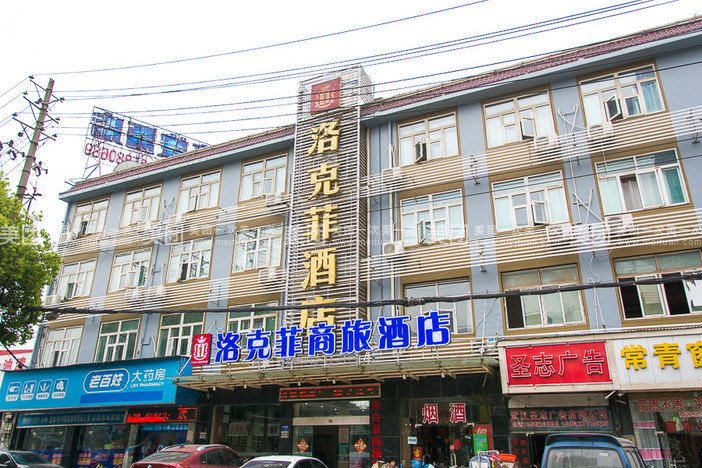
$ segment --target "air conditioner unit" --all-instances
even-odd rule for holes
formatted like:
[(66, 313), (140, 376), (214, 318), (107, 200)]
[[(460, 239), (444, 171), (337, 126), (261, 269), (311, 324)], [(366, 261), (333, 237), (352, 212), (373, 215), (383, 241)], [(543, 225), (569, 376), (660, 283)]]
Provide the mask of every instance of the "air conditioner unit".
[(588, 132), (588, 141), (600, 141), (608, 139), (614, 136), (614, 125), (610, 122), (605, 122), (602, 124), (598, 124), (588, 127), (587, 134)]
[(621, 239), (630, 237), (636, 234), (636, 227), (632, 214), (623, 214), (619, 215), (606, 217), (605, 222), (607, 235), (610, 240), (615, 239)]
[(404, 252), (404, 241), (394, 241), (392, 242), (384, 243), (382, 251), (384, 255), (393, 255), (398, 254)]
[(125, 290), (125, 301), (132, 303), (141, 301), (143, 297), (143, 290), (139, 288), (129, 288)]
[(55, 294), (47, 296), (44, 302), (44, 306), (48, 307), (59, 304), (61, 301), (61, 296), (57, 294)]
[(280, 271), (278, 267), (269, 267), (260, 270), (258, 275), (260, 283), (267, 283), (274, 282), (278, 279)]
[(562, 224), (547, 225), (546, 229), (547, 244), (557, 246), (570, 244), (574, 239), (573, 225), (566, 223)]
[(540, 136), (534, 139), (533, 145), (536, 152), (539, 153), (548, 153), (556, 149), (560, 146), (558, 135), (552, 134), (553, 135)]
[(62, 233), (59, 238), (59, 243), (61, 244), (69, 242), (76, 239), (77, 235), (77, 233), (72, 231), (69, 231)]
[(274, 194), (267, 194), (265, 197), (265, 207), (274, 207), (286, 205), (287, 201), (285, 197), (282, 193), (278, 193)]

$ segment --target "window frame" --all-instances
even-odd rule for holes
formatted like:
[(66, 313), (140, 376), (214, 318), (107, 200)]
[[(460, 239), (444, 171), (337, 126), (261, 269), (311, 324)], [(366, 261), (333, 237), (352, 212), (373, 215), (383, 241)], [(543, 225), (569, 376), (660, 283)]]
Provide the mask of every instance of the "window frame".
[[(232, 270), (233, 273), (237, 273), (268, 268), (278, 268), (282, 266), (283, 246), (283, 239), (284, 229), (282, 224), (271, 224), (269, 225), (243, 228), (236, 231), (234, 238), (234, 248)], [(264, 229), (276, 228), (277, 227), (281, 228), (279, 234), (274, 236), (261, 237), (260, 233)], [(254, 239), (240, 240), (240, 236), (245, 232), (256, 230), (256, 236)], [(266, 263), (263, 267), (258, 265), (259, 255), (262, 250), (267, 250), (266, 257)], [(242, 263), (243, 269), (237, 269), (239, 257), (237, 256), (240, 245), (244, 246)], [(254, 259), (254, 267), (246, 268), (246, 259), (249, 253), (253, 253)], [(271, 248), (277, 239), (279, 254), (277, 259), (272, 258), (273, 249)], [(264, 248), (259, 247), (262, 239), (268, 240), (268, 246)], [(248, 250), (248, 244), (254, 242), (255, 246), (253, 250)]]
[[(505, 311), (505, 326), (506, 330), (522, 330), (582, 325), (587, 323), (587, 318), (583, 296), (581, 291), (572, 291), (577, 294), (580, 313), (580, 320), (576, 321), (566, 321), (566, 312), (563, 294), (570, 292), (555, 291), (551, 293), (531, 296), (515, 296), (519, 301), (521, 315), (522, 327), (510, 328), (510, 320), (509, 297), (505, 297), (504, 301)], [(566, 264), (519, 270), (502, 272), (500, 278), (504, 292), (525, 289), (549, 289), (549, 287), (565, 285), (577, 285), (580, 281), (580, 276), (578, 268), (576, 264)], [(530, 273), (535, 271), (539, 276), (539, 284), (522, 288), (509, 289), (504, 286), (505, 282), (505, 275)], [(560, 269), (558, 268), (573, 268), (576, 279), (572, 282), (553, 282), (544, 284), (542, 279), (542, 271), (547, 270)], [(553, 294), (558, 294), (559, 298), (561, 315), (563, 323), (548, 324), (548, 310), (544, 300), (546, 296), (549, 296)], [(540, 324), (532, 325), (528, 325), (526, 312), (527, 308), (524, 303), (524, 297), (536, 297), (539, 304), (540, 320)]]
[[(62, 265), (57, 284), (58, 293), (62, 300), (70, 300), (76, 298), (90, 296), (97, 266), (97, 259), (89, 259)], [(76, 295), (76, 285), (73, 289), (69, 298), (66, 293), (69, 284), (76, 284), (78, 283), (82, 284), (81, 293)], [(66, 273), (66, 269), (77, 265), (77, 271), (74, 273)], [(92, 263), (92, 269), (88, 269), (81, 271), (82, 266)], [(83, 280), (78, 282), (79, 275), (84, 275)], [(76, 275), (75, 281), (70, 281), (72, 275)], [(69, 277), (65, 281), (64, 286), (64, 278)]]
[[(421, 245), (427, 245), (439, 242), (465, 239), (466, 235), (466, 218), (463, 195), (463, 188), (449, 190), (404, 198), (399, 202), (401, 232), (403, 241), (406, 246)], [(451, 226), (450, 208), (460, 207), (461, 217), (461, 231), (459, 235), (453, 236)], [(438, 196), (454, 192), (458, 194), (459, 203), (447, 204), (440, 206), (434, 206), (434, 199)], [(410, 209), (406, 212), (403, 211), (403, 204), (409, 200), (416, 200), (426, 197), (428, 206), (426, 210)], [(408, 227), (404, 225), (403, 218), (408, 214), (413, 214), (414, 238), (415, 242), (409, 243), (405, 235), (405, 229)], [(436, 239), (434, 235), (436, 231), (435, 226), (437, 221), (442, 221), (446, 222), (446, 231), (448, 235), (444, 238)], [(421, 239), (426, 238), (426, 226), (427, 220), (418, 221), (419, 213), (429, 211), (429, 230), (430, 240), (422, 242)], [(445, 210), (446, 218), (436, 218), (434, 212), (440, 209)]]
[[(274, 331), (277, 329), (279, 320), (279, 311), (257, 311), (253, 310), (249, 312), (231, 311), (228, 312), (227, 317), (226, 328), (228, 332), (245, 333), (261, 327), (254, 327), (254, 322), (257, 320), (263, 320), (263, 325), (262, 329), (268, 331)], [(250, 307), (276, 307), (279, 305), (278, 301), (266, 302), (249, 304)], [(243, 321), (249, 321), (251, 327), (245, 328), (239, 326), (235, 329), (232, 327), (233, 323), (245, 322)], [(274, 319), (273, 328), (267, 328), (266, 324), (269, 319)], [(237, 317), (233, 317), (232, 314), (240, 314), (243, 316)], [(249, 314), (244, 317), (243, 314)]]
[[(673, 207), (688, 204), (690, 200), (682, 165), (676, 149), (655, 152), (619, 158), (608, 161), (595, 162), (595, 176), (597, 181), (598, 193), (602, 207), (602, 211), (605, 216), (629, 213), (664, 207)], [(684, 200), (674, 203), (668, 200), (669, 196), (665, 189), (666, 181), (663, 171), (677, 168), (680, 187)], [(655, 175), (658, 194), (662, 203), (645, 207), (645, 200), (641, 176), (651, 173)], [(623, 209), (619, 211), (607, 211), (608, 207), (602, 192), (602, 181), (614, 179), (617, 186), (617, 193), (619, 197), (619, 204)], [(639, 200), (641, 204), (641, 208), (628, 208), (623, 184), (621, 178), (635, 176), (638, 192)], [(669, 163), (661, 165), (656, 165), (640, 168), (638, 163), (640, 159), (652, 156), (664, 155), (671, 152), (675, 157), (675, 163)], [(607, 165), (619, 163), (626, 160), (633, 160), (634, 169), (623, 171), (610, 170)]]
[[(666, 111), (667, 107), (658, 75), (656, 65), (651, 63), (624, 69), (590, 78), (579, 80), (578, 87), (583, 106), (583, 116), (588, 127), (618, 120), (623, 120)], [(649, 111), (641, 84), (655, 81), (661, 108)], [(635, 85), (637, 91), (636, 96), (641, 112), (630, 115), (626, 101), (634, 96), (625, 97), (622, 90)], [(594, 119), (588, 113), (587, 97), (596, 95), (599, 103), (600, 119)], [(621, 83), (623, 77), (645, 70), (649, 68), (653, 76), (648, 78), (634, 79), (633, 83)], [(587, 93), (583, 91), (583, 86), (600, 82), (604, 83), (613, 80), (613, 88), (601, 86)], [(611, 116), (609, 107), (606, 103), (611, 102), (615, 98), (617, 114)], [(603, 96), (609, 96), (606, 100)]]
[[(156, 348), (156, 355), (159, 357), (167, 357), (185, 355), (189, 355), (192, 347), (192, 342), (194, 335), (203, 333), (205, 321), (205, 314), (201, 312), (193, 312), (189, 313), (185, 313), (163, 314), (159, 322), (159, 333)], [(164, 325), (164, 320), (177, 315), (180, 316), (179, 324)], [(199, 321), (186, 322), (185, 318), (190, 315), (195, 316), (199, 315)], [(185, 328), (191, 328), (189, 334), (182, 333)], [(179, 332), (176, 335), (171, 336), (171, 330)], [(177, 354), (178, 350), (184, 350), (184, 354)], [(165, 341), (162, 337), (166, 333)], [(162, 343), (164, 343), (164, 348), (162, 351)], [(173, 349), (173, 343), (177, 346)]]
[[(166, 283), (175, 283), (198, 279), (209, 278), (211, 272), (212, 260), (212, 254), (213, 246), (212, 237), (207, 237), (183, 241), (178, 243), (172, 244), (169, 251), (168, 264), (168, 273), (166, 277)], [(195, 260), (199, 263), (197, 267), (198, 272), (202, 271), (203, 264), (207, 263), (207, 270), (206, 274), (191, 276), (193, 261), (193, 255), (195, 251), (201, 253), (201, 257)], [(194, 245), (199, 242), (203, 242), (209, 240), (209, 247), (206, 249), (193, 250)], [(172, 268), (174, 264), (174, 255), (180, 256), (178, 273), (173, 273)], [(174, 250), (189, 243), (189, 250), (179, 253), (175, 253)], [(188, 265), (185, 279), (183, 277), (183, 265)], [(185, 264), (182, 261), (184, 255), (188, 255), (188, 260)], [(203, 252), (207, 252), (206, 261), (204, 260), (205, 256)]]
[[(222, 169), (217, 169), (212, 171), (208, 171), (195, 175), (183, 177), (181, 179), (178, 194), (178, 202), (177, 213), (182, 214), (214, 208), (218, 206), (221, 187), (221, 183)], [(207, 202), (206, 206), (198, 207), (202, 198), (204, 192), (207, 194)], [(202, 179), (215, 174), (219, 177), (215, 180), (203, 183)], [(187, 182), (196, 179), (197, 183), (191, 186), (183, 187)], [(195, 198), (194, 207), (190, 208), (191, 204), (190, 201)], [(206, 191), (202, 191), (204, 187), (208, 187)], [(197, 188), (197, 193), (192, 192)], [(213, 186), (216, 186), (216, 190), (213, 190)], [(183, 196), (187, 193), (187, 197)], [(184, 203), (185, 199), (188, 202)]]
[[(288, 180), (288, 156), (286, 152), (279, 154), (251, 160), (242, 163), (239, 193), (239, 201), (242, 202), (271, 195), (285, 194), (287, 190)], [(262, 168), (258, 171), (246, 173), (247, 168), (258, 164), (262, 164)], [(282, 179), (283, 187), (277, 187), (278, 177), (278, 170), (283, 172)], [(249, 176), (251, 180), (251, 186), (250, 195), (244, 192)], [(271, 181), (271, 191), (265, 191), (265, 185), (267, 180)], [(275, 160), (283, 160), (283, 165), (272, 165)], [(254, 185), (259, 183), (259, 195), (255, 194)], [(266, 173), (270, 171), (274, 172), (272, 179), (266, 177)], [(260, 181), (255, 180), (257, 174), (261, 174)]]
[[(503, 181), (493, 182), (491, 188), (495, 219), (495, 227), (497, 232), (508, 232), (513, 230), (551, 224), (566, 223), (570, 221), (570, 209), (568, 201), (567, 188), (563, 179), (563, 173), (561, 170), (537, 174)], [(553, 221), (551, 205), (548, 194), (552, 191), (559, 189), (563, 191), (563, 204), (567, 219)], [(498, 200), (506, 197), (510, 206), (509, 212), (511, 227), (507, 228), (500, 228), (501, 224), (498, 219)], [(543, 203), (547, 217), (546, 222), (536, 222), (534, 205), (536, 202)], [(530, 184), (530, 179), (558, 174), (558, 181), (535, 184)], [(516, 211), (520, 208), (526, 208), (527, 220), (527, 225), (518, 225)], [(502, 190), (495, 188), (502, 184), (513, 183), (520, 180), (524, 182), (520, 188)], [(525, 195), (525, 205), (514, 205), (514, 196)], [(544, 200), (532, 200), (533, 194), (540, 191), (544, 192)]]
[[(651, 254), (617, 258), (612, 260), (613, 271), (617, 281), (652, 279), (657, 279), (667, 276), (681, 275), (702, 270), (702, 252), (697, 249), (669, 252), (659, 252)], [(698, 311), (690, 310), (686, 313), (671, 313), (671, 306), (668, 301), (668, 297), (665, 284), (675, 285), (678, 281), (664, 284), (640, 285), (629, 286), (636, 288), (640, 317), (627, 317), (626, 313), (627, 309), (621, 286), (617, 288), (623, 320), (630, 321), (673, 318), (678, 317), (694, 317), (702, 315), (702, 308)], [(660, 268), (660, 257), (689, 253), (696, 252), (700, 260), (700, 269), (686, 269), (678, 268), (670, 269)], [(617, 274), (617, 262), (653, 258), (656, 271), (637, 274)], [(644, 306), (642, 286), (656, 289), (658, 299), (662, 309), (662, 314), (647, 314)], [(686, 305), (690, 305), (691, 297), (685, 287), (687, 283), (696, 281), (694, 280), (680, 280), (686, 300)]]
[[(73, 215), (73, 219), (71, 223), (71, 231), (78, 237), (80, 237), (103, 232), (105, 226), (107, 211), (109, 207), (109, 197), (88, 202), (77, 204)], [(78, 212), (85, 207), (90, 207), (90, 209), (81, 213)], [(94, 206), (104, 203), (104, 207), (97, 208)], [(90, 227), (94, 221), (92, 230)], [(83, 225), (84, 221), (86, 223), (84, 228)]]
[(99, 140), (113, 142), (119, 144), (121, 144), (122, 131), (124, 123), (124, 118), (120, 118), (109, 112), (100, 112), (94, 114), (93, 121), (91, 124), (91, 136)]
[[(413, 306), (404, 306), (404, 315), (409, 315), (414, 318), (419, 315), (423, 315), (434, 310), (441, 312), (447, 312), (451, 314), (451, 327), (452, 333), (460, 333), (471, 334), (475, 333), (474, 324), (473, 305), (473, 301), (469, 300), (446, 303), (430, 303)], [(444, 296), (439, 291), (440, 286), (453, 284), (466, 283), (467, 287), (466, 295), (470, 294), (472, 289), (472, 284), (469, 277), (449, 279), (407, 284), (403, 286), (405, 298), (415, 297), (411, 295), (410, 290), (429, 287), (434, 287), (434, 292), (431, 297), (440, 297)], [(466, 310), (468, 329), (459, 332), (458, 325), (458, 315), (457, 304), (466, 304)], [(418, 314), (413, 314), (412, 309), (419, 308)], [(442, 305), (452, 307), (451, 309), (441, 307)]]
[[(99, 363), (105, 363), (133, 359), (137, 349), (137, 342), (140, 324), (140, 318), (133, 318), (114, 321), (101, 322), (96, 345), (96, 352), (94, 362)], [(116, 323), (118, 328), (116, 332), (104, 332), (103, 327), (110, 325)], [(122, 327), (129, 322), (136, 322), (136, 329), (123, 331)], [(105, 342), (102, 351), (102, 356), (100, 356), (101, 341), (104, 337)], [(115, 337), (115, 342), (110, 344), (110, 337)], [(125, 336), (125, 342), (120, 342), (121, 336)], [(112, 358), (107, 360), (107, 353), (110, 353)], [(122, 350), (118, 355), (118, 350), (121, 346)], [(131, 353), (128, 351), (131, 345)]]
[[(145, 286), (148, 281), (148, 275), (150, 267), (152, 252), (151, 248), (115, 253), (113, 259), (108, 287), (108, 292), (112, 292)], [(138, 281), (142, 278), (142, 268), (144, 268), (143, 278), (143, 282), (137, 281), (137, 284), (128, 284), (130, 275), (134, 274)], [(121, 279), (114, 288), (116, 275), (122, 276), (126, 275), (125, 285), (120, 287)], [(141, 254), (148, 251), (148, 257), (144, 260), (135, 261), (134, 258), (137, 254)], [(130, 255), (130, 260), (121, 263), (117, 263), (119, 257), (124, 257)], [(128, 265), (132, 267), (138, 264), (137, 269), (130, 268), (126, 272), (121, 268)], [(116, 271), (119, 267), (121, 271)]]
[[(83, 325), (77, 325), (58, 328), (47, 328), (45, 337), (41, 345), (41, 359), (39, 362), (41, 368), (61, 367), (76, 364), (83, 330)], [(61, 340), (50, 340), (51, 332), (63, 331)], [(69, 330), (79, 330), (77, 337), (68, 339), (66, 337)], [(47, 361), (49, 357), (46, 352), (52, 353), (51, 363)], [(56, 344), (60, 344), (60, 348), (57, 348)], [(64, 359), (68, 362), (63, 363)]]
[[(488, 102), (483, 105), (483, 123), (485, 132), (486, 148), (496, 148), (507, 145), (524, 141), (530, 141), (542, 137), (549, 137), (557, 134), (556, 123), (554, 120), (553, 109), (550, 90), (541, 91), (523, 94), (504, 99)], [(542, 134), (539, 130), (539, 121), (537, 109), (544, 108), (548, 108), (550, 133)], [(489, 121), (498, 118), (501, 131), (501, 142), (491, 142), (489, 127)], [(546, 104), (540, 104), (538, 103), (521, 107), (518, 101), (541, 96), (545, 96)], [(492, 114), (487, 109), (511, 103), (513, 103), (511, 109)], [(528, 119), (532, 121), (531, 125), (533, 130), (533, 135), (525, 135), (523, 121)], [(515, 128), (516, 139), (510, 140), (506, 128), (512, 124)], [(514, 115), (514, 122), (511, 124), (506, 124), (503, 119), (508, 115)], [(521, 116), (523, 112), (531, 112), (531, 117)]]
[[(123, 227), (157, 220), (160, 212), (160, 203), (162, 192), (162, 185), (155, 185), (129, 191), (125, 193), (120, 226)], [(154, 196), (150, 196), (146, 197), (146, 192), (154, 189), (158, 189), (158, 194)], [(140, 197), (131, 201), (128, 200), (129, 196), (138, 193), (142, 194)], [(134, 218), (134, 213), (139, 213), (136, 220)], [(142, 218), (141, 213), (146, 212), (146, 216)], [(153, 211), (155, 201), (156, 212)], [(138, 210), (134, 209), (138, 206)]]
[(127, 135), (125, 143), (126, 147), (142, 153), (155, 154), (155, 146), (157, 130), (155, 127), (133, 121), (129, 121), (127, 127)]
[[(396, 125), (397, 137), (397, 154), (394, 163), (397, 167), (411, 166), (419, 162), (461, 155), (457, 114), (456, 110), (398, 124)], [(430, 134), (439, 131), (441, 135), (438, 141), (441, 149), (439, 156), (432, 156), (430, 142)], [(455, 139), (456, 152), (453, 154), (448, 154), (447, 147), (447, 137), (445, 132), (453, 128)], [(403, 140), (410, 139), (410, 146), (412, 153), (409, 159), (412, 162), (403, 162)], [(431, 129), (430, 122), (442, 119), (448, 117), (453, 117), (453, 125), (446, 125)], [(419, 124), (423, 124), (423, 128), (422, 132), (416, 132), (406, 135), (402, 135), (402, 129)], [(416, 145), (420, 143), (424, 143), (424, 157), (422, 161), (418, 161), (416, 155)]]

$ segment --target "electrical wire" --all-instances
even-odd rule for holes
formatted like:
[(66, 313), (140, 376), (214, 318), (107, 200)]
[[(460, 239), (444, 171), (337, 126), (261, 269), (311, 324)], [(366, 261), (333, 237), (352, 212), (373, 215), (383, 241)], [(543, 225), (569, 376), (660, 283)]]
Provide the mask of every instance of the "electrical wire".
[(4, 342), (0, 342), (0, 343), (3, 347), (14, 360), (16, 361), (18, 370), (19, 369), (23, 369), (28, 367), (10, 350), (8, 346), (6, 346)]

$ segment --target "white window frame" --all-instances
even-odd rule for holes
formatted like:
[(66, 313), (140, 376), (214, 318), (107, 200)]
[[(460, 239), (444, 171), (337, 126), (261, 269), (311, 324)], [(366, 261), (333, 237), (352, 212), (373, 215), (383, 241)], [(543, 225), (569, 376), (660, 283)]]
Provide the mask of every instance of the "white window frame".
[[(620, 290), (620, 301), (622, 308), (624, 320), (631, 321), (665, 317), (685, 317), (702, 315), (702, 310), (698, 311), (691, 311), (685, 314), (671, 314), (666, 292), (665, 289), (665, 284), (653, 284), (649, 285), (636, 285), (639, 304), (641, 311), (641, 317), (626, 317), (625, 312), (624, 298)], [(700, 256), (699, 250), (688, 250), (690, 251), (668, 252), (643, 256), (614, 259), (615, 271), (617, 262), (648, 258), (654, 258), (656, 265), (656, 272), (637, 274), (617, 274), (617, 281), (659, 279), (665, 276), (689, 274), (702, 271), (702, 267), (695, 269), (665, 269), (660, 267), (660, 256), (680, 254), (695, 252)], [(650, 290), (655, 288), (657, 292), (659, 301), (662, 306), (663, 314), (651, 314), (647, 315), (644, 306), (642, 286)], [(702, 282), (702, 280), (681, 280), (684, 287), (689, 283)], [(687, 288), (685, 288), (685, 295), (687, 304), (690, 305), (691, 299)]]
[[(449, 313), (451, 316), (451, 325), (453, 333), (474, 333), (473, 306), (472, 301), (467, 300), (459, 302), (429, 303), (405, 308), (405, 314), (415, 317), (433, 311), (437, 311), (443, 313)], [(454, 279), (421, 283), (409, 284), (404, 287), (406, 298), (417, 297), (412, 294), (412, 290), (421, 288), (434, 287), (434, 292), (429, 296), (434, 297), (440, 297), (444, 295), (439, 292), (440, 286), (458, 283), (466, 283), (468, 289), (462, 293), (466, 295), (470, 294), (471, 284), (469, 278), (458, 278)], [(458, 316), (457, 305), (466, 303), (467, 325), (467, 329), (461, 330), (458, 329)], [(412, 327), (415, 326), (413, 321)], [(413, 327), (413, 332), (416, 332)]]
[[(278, 322), (278, 311), (259, 311), (253, 310), (248, 312), (230, 311), (227, 317), (227, 331), (239, 333), (246, 333), (255, 329), (260, 328), (264, 330), (276, 330)], [(254, 308), (259, 307), (274, 307), (278, 306), (278, 302), (273, 302), (249, 304), (249, 306)], [(273, 321), (273, 328), (267, 328), (265, 324), (272, 319)], [(262, 326), (258, 327), (253, 324), (258, 321), (262, 321)], [(248, 322), (249, 326), (240, 325)], [(232, 326), (236, 323), (236, 327)]]
[[(273, 267), (277, 267), (281, 266), (282, 247), (283, 225), (277, 224), (237, 230), (235, 240), (233, 271), (236, 272)], [(262, 230), (279, 228), (279, 232), (262, 236)], [(253, 255), (254, 265), (250, 267), (245, 263), (248, 255)], [(244, 234), (253, 231), (257, 234), (255, 238), (243, 238)], [(274, 251), (273, 246), (276, 246), (278, 253), (277, 257), (272, 256)], [(262, 253), (265, 257), (263, 263), (259, 263), (259, 257)], [(261, 247), (262, 241), (265, 241), (266, 247)]]
[[(598, 125), (604, 122), (661, 112), (665, 111), (665, 102), (663, 98), (660, 84), (653, 63), (643, 66), (624, 70), (590, 79), (580, 81), (580, 90), (584, 105), (583, 112), (588, 126)], [(655, 82), (661, 108), (649, 110), (643, 93), (642, 84)], [(627, 100), (636, 98), (641, 109), (641, 113), (630, 114), (628, 108), (625, 104)], [(589, 107), (587, 103), (590, 96), (597, 96), (599, 115), (591, 115), (592, 111), (588, 112)], [(653, 76), (628, 81), (628, 76), (649, 69)], [(624, 96), (624, 89), (632, 86), (636, 87), (636, 94), (629, 96)], [(612, 108), (617, 110), (613, 114), (608, 108), (608, 101), (612, 104)], [(594, 89), (586, 90), (587, 86)], [(622, 79), (627, 80), (622, 84)]]
[[(667, 206), (683, 205), (689, 202), (685, 180), (679, 158), (676, 150), (669, 150), (618, 159), (608, 162), (612, 164), (626, 160), (634, 160), (634, 168), (620, 171), (610, 170), (606, 161), (595, 164), (599, 193), (602, 200), (603, 212), (608, 215), (633, 212)], [(674, 203), (670, 200), (667, 192), (664, 188), (665, 180), (663, 171), (674, 168), (677, 170), (684, 201)], [(601, 186), (602, 180), (615, 179), (618, 188), (619, 202), (624, 210), (618, 211), (607, 211), (608, 206), (605, 202)], [(641, 179), (642, 175), (651, 173), (655, 174), (656, 182), (660, 198), (663, 203), (654, 205), (645, 206), (645, 199), (642, 191), (644, 185)], [(642, 207), (629, 209), (626, 204), (621, 177), (635, 176), (637, 184), (639, 197)], [(638, 163), (640, 159), (657, 154), (662, 154), (672, 152), (675, 156), (675, 163), (651, 166), (640, 168)]]
[[(221, 180), (221, 170), (216, 170), (194, 176), (182, 178), (180, 188), (178, 206), (178, 213), (182, 213), (196, 211), (216, 207), (218, 203), (219, 192)], [(217, 177), (210, 177), (216, 175)]]
[(102, 199), (91, 202), (77, 205), (71, 226), (71, 231), (78, 237), (101, 232), (104, 230), (106, 215), (109, 204), (109, 199)]
[[(285, 193), (287, 182), (287, 153), (247, 162), (242, 165), (242, 172), (240, 192), (240, 201), (244, 201), (269, 195)], [(258, 170), (251, 169), (252, 167), (260, 164), (263, 166)]]
[[(458, 127), (455, 112), (443, 114), (398, 125), (398, 143), (399, 141), (397, 162), (399, 166), (405, 166), (414, 164), (423, 161), (459, 155), (460, 151), (458, 143)], [(450, 125), (442, 125), (432, 128), (432, 123), (446, 118), (451, 118), (452, 122)], [(451, 137), (453, 132), (454, 144), (457, 151), (447, 151), (450, 146), (447, 139)], [(404, 133), (405, 130), (411, 127), (423, 125), (423, 129), (418, 131)], [(439, 145), (439, 155), (432, 154), (431, 147), (432, 143)], [(411, 151), (411, 154), (405, 154), (405, 151)], [(418, 158), (418, 154), (424, 155)]]
[(172, 245), (170, 250), (167, 282), (169, 283), (209, 277), (211, 265), (212, 237), (207, 237), (185, 241)]
[[(506, 181), (494, 182), (492, 185), (493, 201), (495, 209), (496, 226), (497, 232), (504, 232), (516, 229), (538, 225), (557, 223), (564, 223), (569, 221), (567, 194), (561, 171), (541, 174)], [(565, 219), (553, 220), (553, 210), (549, 195), (552, 191), (563, 191), (562, 201), (566, 215)], [(502, 228), (498, 218), (498, 200), (507, 199), (510, 206), (510, 228)], [(525, 209), (527, 216), (527, 224), (518, 226), (516, 213), (518, 209)], [(537, 204), (542, 204), (547, 218), (540, 220), (536, 218)], [(556, 176), (554, 180), (543, 183), (539, 183), (536, 178), (550, 176)], [(544, 200), (539, 200), (532, 199), (536, 192), (544, 192)], [(525, 204), (516, 204), (515, 197), (525, 196)], [(500, 189), (509, 184), (515, 185), (510, 189)], [(522, 185), (518, 187), (515, 184), (522, 180)]]
[[(409, 198), (404, 199), (400, 201), (400, 214), (402, 222), (402, 227), (403, 239), (406, 245), (428, 244), (446, 240), (452, 240), (465, 238), (465, 217), (463, 205), (463, 191), (460, 189), (447, 191)], [(452, 227), (451, 208), (460, 207), (461, 223), (460, 221), (461, 232), (455, 235), (452, 234)], [(438, 206), (435, 206), (434, 201), (437, 196), (448, 194), (457, 193), (456, 201), (450, 203), (442, 202), (436, 202)], [(405, 206), (410, 202), (415, 203), (423, 198), (427, 198), (428, 207), (425, 209), (416, 209), (412, 207), (405, 209)], [(446, 237), (436, 238), (436, 222), (445, 222), (446, 228)], [(419, 221), (419, 214), (428, 211), (430, 219)], [(414, 242), (404, 234), (410, 229), (414, 229)], [(412, 215), (413, 221), (408, 227), (404, 222), (408, 215)], [(444, 212), (442, 217), (437, 216), (440, 210)]]
[[(101, 323), (97, 342), (95, 363), (118, 361), (132, 359), (135, 354), (140, 322), (139, 318), (128, 319)], [(117, 332), (105, 332), (104, 327), (112, 324), (117, 324)], [(136, 322), (136, 328), (129, 330), (122, 330), (125, 325)], [(101, 357), (100, 353), (100, 341), (104, 339), (104, 346)], [(129, 351), (130, 343), (132, 348), (130, 353)]]
[(162, 186), (158, 185), (138, 190), (126, 192), (121, 221), (121, 226), (124, 227), (130, 225), (156, 220), (158, 217)]
[(91, 291), (97, 261), (95, 259), (87, 260), (63, 265), (58, 283), (58, 293), (62, 300), (68, 300), (79, 297), (89, 296)]
[[(517, 96), (509, 99), (484, 104), (484, 122), (488, 147), (493, 148), (520, 141), (555, 135), (556, 131), (554, 124), (549, 91)], [(498, 121), (502, 136), (501, 141), (493, 142), (490, 137), (489, 124), (493, 120)], [(541, 122), (538, 116), (538, 111), (544, 108), (548, 109), (548, 117), (545, 122)], [(525, 104), (524, 100), (545, 97), (545, 102), (529, 104)], [(515, 138), (511, 140), (506, 128), (514, 126)], [(548, 127), (548, 131), (544, 132), (540, 127)], [(504, 110), (493, 110), (504, 105)], [(530, 133), (525, 132), (526, 127), (530, 127)], [(507, 121), (511, 118), (512, 122)], [(507, 106), (511, 103), (511, 107)]]
[[(82, 335), (82, 325), (78, 326), (61, 328), (47, 328), (45, 338), (42, 344), (42, 355), (40, 363), (42, 368), (47, 368), (72, 365), (76, 363)], [(69, 334), (75, 335), (67, 338)]]
[(118, 253), (114, 255), (109, 288), (109, 292), (144, 286), (146, 285), (150, 266), (151, 252), (151, 248), (134, 251)]
[[(203, 313), (179, 313), (175, 314), (168, 314), (162, 315), (160, 323), (157, 353), (158, 357), (163, 357), (183, 355), (190, 355), (192, 344), (193, 336), (203, 332), (205, 318)], [(178, 324), (163, 325), (166, 319), (175, 316), (180, 316)], [(186, 319), (196, 319), (192, 321), (186, 321)]]
[[(521, 310), (523, 327), (514, 328), (510, 328), (509, 323), (509, 313), (508, 304), (505, 302), (506, 322), (505, 320), (506, 329), (513, 330), (553, 327), (558, 327), (584, 324), (586, 322), (584, 305), (582, 294), (578, 291), (571, 291), (565, 292), (555, 291), (552, 293), (540, 295), (523, 296), (519, 297)], [(539, 276), (539, 284), (527, 286), (521, 289), (548, 289), (553, 286), (578, 285), (578, 279), (572, 282), (542, 283), (541, 276), (543, 271), (551, 269), (566, 268), (572, 268), (577, 279), (578, 272), (576, 265), (559, 265), (556, 266), (515, 271), (502, 273), (503, 281), (505, 276), (511, 274), (517, 274), (531, 272), (537, 272)], [(563, 321), (560, 323), (549, 324), (547, 310), (545, 302), (546, 295), (551, 296), (554, 294), (558, 294), (560, 302), (561, 317)], [(566, 321), (566, 314), (563, 296), (573, 292), (577, 294), (580, 313), (580, 320), (576, 321)], [(525, 298), (537, 298), (539, 305), (541, 323), (536, 325), (531, 325), (527, 324), (526, 308), (524, 302)], [(507, 291), (511, 289), (504, 289)]]

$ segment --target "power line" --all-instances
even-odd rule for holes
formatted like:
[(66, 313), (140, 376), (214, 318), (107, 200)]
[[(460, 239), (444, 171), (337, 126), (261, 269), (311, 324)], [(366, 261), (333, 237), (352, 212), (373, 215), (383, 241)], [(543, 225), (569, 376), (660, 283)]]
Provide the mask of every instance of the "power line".
[(0, 343), (3, 347), (16, 362), (19, 369), (27, 368), (27, 367), (5, 344), (4, 342), (0, 342)]

